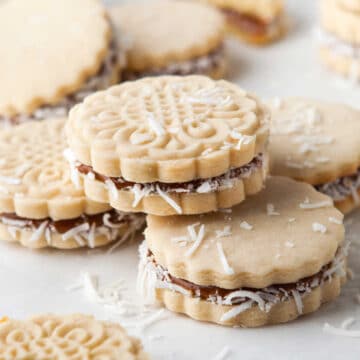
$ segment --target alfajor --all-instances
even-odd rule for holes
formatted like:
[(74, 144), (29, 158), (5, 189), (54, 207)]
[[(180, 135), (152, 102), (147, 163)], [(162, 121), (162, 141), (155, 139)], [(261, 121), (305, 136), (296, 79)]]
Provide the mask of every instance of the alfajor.
[(138, 290), (147, 302), (160, 304), (172, 311), (185, 314), (197, 320), (212, 322), (228, 326), (254, 327), (285, 322), (315, 311), (325, 302), (333, 300), (339, 295), (341, 286), (346, 277), (346, 261), (347, 247), (344, 243), (343, 215), (332, 205), (331, 199), (315, 190), (312, 186), (282, 177), (272, 177), (267, 181), (265, 189), (229, 211), (196, 216), (178, 216), (166, 217), (148, 216), (144, 242), (141, 246), (138, 282)]

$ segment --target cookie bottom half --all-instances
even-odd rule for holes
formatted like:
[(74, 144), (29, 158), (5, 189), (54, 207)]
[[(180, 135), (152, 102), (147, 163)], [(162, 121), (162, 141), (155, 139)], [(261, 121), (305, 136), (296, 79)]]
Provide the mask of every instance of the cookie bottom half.
[(185, 314), (196, 320), (211, 322), (225, 326), (242, 327), (255, 327), (288, 322), (306, 314), (316, 311), (322, 304), (333, 300), (340, 294), (341, 286), (346, 282), (346, 258), (349, 246), (344, 245), (339, 248), (332, 262), (322, 267), (320, 271), (312, 276), (300, 280), (295, 283), (274, 285), (261, 289), (242, 288), (229, 290), (212, 286), (201, 286), (172, 276), (167, 270), (157, 263), (152, 253), (143, 242), (140, 248), (140, 258), (138, 280), (138, 291), (148, 303), (157, 303), (175, 312)]
[(124, 182), (120, 184), (117, 179), (105, 178), (94, 173), (89, 166), (85, 168), (81, 166), (77, 168), (84, 180), (85, 193), (91, 199), (98, 202), (110, 204), (115, 209), (128, 212), (141, 212), (163, 216), (181, 214), (196, 214), (205, 213), (231, 207), (242, 202), (248, 195), (252, 195), (262, 190), (267, 174), (267, 161), (263, 159), (262, 155), (258, 155), (251, 163), (237, 169), (233, 169), (220, 177), (179, 184), (168, 184), (162, 183), (140, 184)]
[(17, 242), (26, 247), (37, 249), (39, 248), (50, 247), (62, 249), (71, 249), (85, 247), (94, 248), (106, 245), (114, 241), (125, 242), (131, 238), (137, 231), (141, 229), (145, 221), (142, 215), (129, 214), (121, 213), (113, 210), (102, 214), (90, 215), (84, 215), (78, 218), (58, 221), (52, 221), (51, 219), (37, 220), (21, 218), (13, 214), (0, 214), (0, 239), (4, 241), (13, 242)]
[(246, 14), (243, 14), (235, 10), (227, 8), (223, 8), (221, 11), (225, 15), (227, 22), (227, 31), (237, 37), (241, 40), (256, 45), (265, 45), (277, 40), (285, 34), (286, 29), (284, 16), (280, 15), (272, 21), (267, 23), (257, 17)]
[(144, 71), (140, 71), (124, 70), (121, 75), (121, 79), (124, 81), (131, 81), (146, 77), (150, 77), (164, 75), (178, 75), (182, 76), (193, 75), (206, 75), (216, 80), (224, 78), (226, 73), (226, 68), (227, 60), (226, 62), (225, 44), (222, 44), (211, 52), (209, 54), (185, 61), (172, 63), (164, 67), (160, 68), (149, 69)]

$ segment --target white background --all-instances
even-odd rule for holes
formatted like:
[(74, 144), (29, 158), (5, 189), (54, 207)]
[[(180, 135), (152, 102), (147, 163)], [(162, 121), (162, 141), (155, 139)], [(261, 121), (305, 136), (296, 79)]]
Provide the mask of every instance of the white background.
[[(142, 337), (147, 351), (151, 354), (153, 359), (213, 359), (224, 346), (229, 346), (232, 351), (228, 359), (265, 359), (269, 360), (316, 359), (360, 359), (360, 340), (326, 334), (321, 330), (325, 321), (338, 327), (346, 318), (353, 317), (360, 321), (360, 307), (353, 299), (360, 290), (360, 210), (346, 219), (348, 236), (353, 242), (349, 265), (355, 273), (355, 278), (346, 285), (340, 298), (332, 304), (325, 305), (319, 312), (288, 324), (258, 329), (230, 329), (194, 321), (183, 316), (177, 316), (166, 312), (166, 319), (158, 322), (141, 332), (136, 328), (129, 326), (129, 331)], [(12, 244), (1, 243), (0, 248), (0, 315), (21, 318), (37, 313), (51, 312), (60, 313), (80, 312), (93, 314), (102, 319), (110, 319), (131, 325), (134, 319), (117, 316), (100, 305), (90, 301), (81, 290), (70, 292), (64, 289), (79, 281), (81, 273), (85, 271), (99, 275), (102, 283), (124, 279), (129, 289), (127, 296), (135, 297), (135, 284), (137, 261), (137, 244), (124, 247), (109, 255), (105, 250), (64, 252), (51, 250), (31, 251)], [(288, 10), (293, 22), (293, 28), (285, 40), (266, 48), (249, 48), (232, 39), (228, 44), (230, 59), (230, 79), (264, 97), (299, 95), (347, 103), (360, 107), (360, 86), (354, 86), (325, 71), (318, 63), (313, 33), (316, 23), (316, 1), (311, 0), (295, 1), (289, 1)], [(360, 329), (360, 324), (355, 324), (354, 328)]]

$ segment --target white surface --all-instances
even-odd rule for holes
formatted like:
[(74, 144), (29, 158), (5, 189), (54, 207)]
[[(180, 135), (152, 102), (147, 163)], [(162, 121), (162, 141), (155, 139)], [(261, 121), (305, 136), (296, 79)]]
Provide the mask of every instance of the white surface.
[[(285, 325), (256, 329), (229, 329), (209, 324), (199, 323), (183, 316), (169, 314), (167, 319), (157, 323), (145, 330), (142, 335), (146, 349), (154, 359), (178, 360), (197, 359), (211, 359), (227, 345), (233, 350), (227, 359), (264, 359), (268, 360), (317, 359), (360, 359), (360, 340), (324, 334), (322, 328), (325, 321), (338, 327), (345, 318), (354, 317), (360, 321), (360, 306), (354, 302), (354, 295), (360, 292), (360, 225), (360, 210), (348, 218), (348, 237), (354, 239), (349, 263), (356, 277), (346, 285), (340, 298), (335, 302), (325, 306), (316, 313)], [(85, 250), (72, 252), (50, 251), (31, 251), (12, 244), (0, 244), (0, 315), (22, 318), (34, 313), (47, 312), (65, 313), (78, 312), (94, 314), (98, 317), (129, 322), (133, 320), (119, 317), (86, 299), (82, 291), (67, 292), (65, 288), (77, 282), (81, 272), (87, 271), (99, 275), (103, 283), (125, 279), (131, 293), (134, 297), (137, 260), (137, 245), (127, 246), (109, 255), (104, 250), (89, 252)], [(360, 105), (360, 88), (350, 86), (323, 70), (317, 62), (312, 33), (316, 17), (315, 0), (297, 1), (289, 1), (289, 9), (296, 26), (285, 40), (268, 48), (248, 48), (231, 40), (231, 52), (232, 79), (244, 87), (266, 97), (294, 95), (302, 95)], [(139, 333), (132, 327), (128, 327), (130, 333)], [(360, 324), (355, 324), (354, 328), (360, 329)], [(153, 338), (162, 335), (161, 339)]]

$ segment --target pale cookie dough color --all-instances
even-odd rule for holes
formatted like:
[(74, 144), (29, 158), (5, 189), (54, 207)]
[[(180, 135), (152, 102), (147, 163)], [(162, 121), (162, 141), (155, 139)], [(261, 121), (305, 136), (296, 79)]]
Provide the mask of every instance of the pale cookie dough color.
[(47, 359), (56, 360), (76, 359), (89, 360), (101, 359), (106, 360), (149, 360), (148, 356), (144, 351), (139, 340), (129, 336), (121, 326), (112, 322), (99, 321), (90, 316), (77, 314), (62, 316), (47, 314), (32, 317), (26, 320), (5, 319), (0, 325), (0, 359), (6, 360), (23, 359), (30, 359), (43, 360)]
[(82, 176), (87, 196), (96, 201), (108, 203), (117, 210), (149, 213), (158, 215), (189, 214), (202, 213), (230, 207), (243, 201), (245, 197), (261, 190), (267, 170), (266, 149), (269, 113), (259, 100), (236, 86), (225, 81), (214, 81), (204, 76), (148, 78), (116, 86), (88, 97), (84, 102), (72, 109), (66, 129), (69, 144), (76, 160), (73, 165)]
[(65, 119), (47, 119), (41, 122), (29, 122), (0, 132), (0, 239), (13, 242), (18, 242), (27, 247), (33, 248), (52, 247), (68, 249), (87, 246), (92, 248), (110, 243), (115, 240), (124, 241), (138, 229), (143, 223), (143, 217), (131, 214), (127, 214), (116, 211), (104, 204), (94, 202), (86, 198), (80, 183), (76, 178), (76, 172), (69, 168), (68, 161), (63, 157), (67, 155), (64, 129)]
[(319, 30), (319, 36), (320, 56), (324, 64), (335, 71), (350, 78), (353, 82), (360, 80), (360, 0), (321, 0), (321, 27)]
[(286, 23), (284, 13), (284, 0), (202, 0), (203, 3), (208, 3), (217, 7), (224, 15), (227, 21), (227, 30), (242, 40), (252, 44), (262, 45), (272, 42), (282, 36), (286, 30)]
[(329, 196), (334, 200), (335, 204), (342, 212), (346, 213), (360, 205), (360, 111), (356, 110), (344, 105), (321, 102), (307, 99), (293, 98), (294, 99), (277, 100), (272, 103), (272, 120), (270, 142), (271, 174), (286, 176), (312, 184), (321, 192)]
[(59, 1), (31, 0), (31, 7), (26, 0), (10, 0), (1, 2), (0, 9), (0, 40), (1, 46), (0, 55), (1, 59), (0, 76), (2, 84), (0, 91), (0, 123), (13, 125), (30, 120), (41, 120), (48, 117), (65, 116), (70, 108), (92, 92), (106, 88), (118, 81), (118, 54), (110, 23), (105, 10), (99, 0), (63, 0)]
[(217, 79), (224, 78), (226, 64), (224, 46), (224, 21), (221, 15), (209, 6), (186, 1), (169, 1), (161, 0), (157, 1), (121, 5), (110, 10), (114, 24), (127, 38), (129, 43), (128, 62), (127, 67), (123, 73), (123, 79), (128, 80), (134, 80), (142, 77), (162, 75), (187, 75), (196, 74), (207, 75)]
[(138, 289), (148, 302), (158, 302), (172, 311), (186, 314), (195, 319), (229, 326), (254, 327), (291, 321), (301, 315), (315, 311), (325, 302), (332, 300), (339, 295), (341, 284), (345, 277), (347, 246), (343, 244), (344, 236), (343, 215), (333, 207), (331, 199), (317, 191), (309, 185), (283, 177), (272, 177), (267, 180), (265, 189), (229, 211), (197, 216), (180, 216), (166, 217), (148, 216), (148, 226), (145, 232), (145, 242), (141, 245), (138, 284)]

